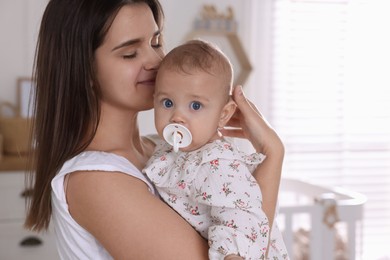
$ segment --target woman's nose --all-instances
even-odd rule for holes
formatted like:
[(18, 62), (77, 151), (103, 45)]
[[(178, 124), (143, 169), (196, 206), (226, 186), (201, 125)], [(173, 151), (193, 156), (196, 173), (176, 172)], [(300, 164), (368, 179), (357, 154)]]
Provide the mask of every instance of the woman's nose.
[(163, 50), (159, 48), (155, 49), (157, 48), (150, 47), (147, 52), (145, 64), (144, 66), (146, 70), (157, 70), (161, 61), (164, 56)]

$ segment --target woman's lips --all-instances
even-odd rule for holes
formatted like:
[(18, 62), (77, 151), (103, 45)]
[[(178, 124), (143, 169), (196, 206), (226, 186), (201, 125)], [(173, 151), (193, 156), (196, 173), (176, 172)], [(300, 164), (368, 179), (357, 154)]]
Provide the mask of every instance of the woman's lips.
[(138, 82), (138, 84), (149, 85), (155, 85), (155, 78), (153, 78), (144, 80)]

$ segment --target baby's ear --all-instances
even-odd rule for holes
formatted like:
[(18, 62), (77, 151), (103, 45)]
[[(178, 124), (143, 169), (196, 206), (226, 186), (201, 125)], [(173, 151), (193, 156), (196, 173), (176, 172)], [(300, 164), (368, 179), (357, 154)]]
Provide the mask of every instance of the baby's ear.
[(228, 103), (224, 106), (222, 110), (221, 115), (219, 122), (219, 128), (223, 128), (227, 123), (233, 115), (236, 109), (236, 104), (231, 98)]

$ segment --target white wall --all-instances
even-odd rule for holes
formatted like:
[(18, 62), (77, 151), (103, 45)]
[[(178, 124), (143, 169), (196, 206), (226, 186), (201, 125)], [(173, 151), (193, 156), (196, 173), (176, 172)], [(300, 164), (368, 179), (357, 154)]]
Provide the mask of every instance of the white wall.
[(32, 68), (38, 29), (43, 10), (48, 0), (0, 0), (0, 88), (0, 103), (7, 101), (16, 104), (16, 83), (18, 77), (30, 77), (32, 73)]
[[(27, 77), (31, 76), (36, 42), (39, 25), (43, 11), (48, 1), (49, 0), (0, 0), (0, 103), (6, 101), (16, 104), (16, 82), (18, 77)], [(253, 31), (265, 26), (261, 18), (258, 18), (259, 24), (251, 24), (252, 17), (257, 17), (259, 4), (257, 0), (236, 1), (236, 0), (160, 0), (164, 8), (165, 16), (164, 38), (166, 43), (166, 51), (168, 51), (177, 45), (184, 41), (185, 36), (191, 31), (194, 19), (198, 16), (204, 4), (213, 4), (219, 12), (225, 12), (228, 6), (233, 7), (235, 18), (238, 22), (238, 34), (252, 64), (254, 68), (250, 76), (245, 84), (245, 90), (248, 96), (255, 97), (261, 95), (259, 89), (261, 81), (267, 80), (258, 75), (265, 75), (265, 73), (259, 73), (258, 61), (255, 58), (259, 53), (261, 43), (253, 42)], [(140, 119), (140, 125), (142, 133), (155, 133), (152, 110), (141, 114)]]

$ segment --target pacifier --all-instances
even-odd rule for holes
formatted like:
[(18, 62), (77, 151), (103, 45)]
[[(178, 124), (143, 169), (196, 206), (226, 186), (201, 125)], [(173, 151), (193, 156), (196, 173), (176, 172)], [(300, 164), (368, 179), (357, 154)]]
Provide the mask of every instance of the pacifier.
[(185, 127), (184, 126), (179, 124), (174, 123), (166, 126), (163, 131), (163, 136), (166, 142), (169, 144), (173, 146), (175, 152), (178, 152), (179, 148), (187, 147), (187, 146), (191, 144), (192, 140), (192, 136), (190, 131)]

